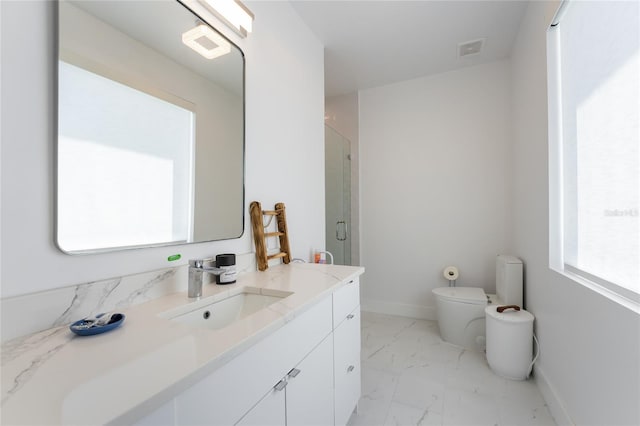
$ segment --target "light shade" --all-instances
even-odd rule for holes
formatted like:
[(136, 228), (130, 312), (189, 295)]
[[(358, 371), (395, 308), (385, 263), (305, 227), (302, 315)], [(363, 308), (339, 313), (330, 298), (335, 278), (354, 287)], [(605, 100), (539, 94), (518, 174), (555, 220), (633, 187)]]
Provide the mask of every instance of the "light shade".
[(182, 39), (183, 43), (207, 59), (213, 59), (229, 53), (231, 49), (230, 43), (220, 35), (206, 25), (200, 23), (198, 26), (182, 34)]
[(199, 0), (203, 5), (217, 17), (227, 24), (230, 28), (243, 37), (246, 37), (252, 30), (252, 24), (254, 17), (252, 12), (238, 0)]

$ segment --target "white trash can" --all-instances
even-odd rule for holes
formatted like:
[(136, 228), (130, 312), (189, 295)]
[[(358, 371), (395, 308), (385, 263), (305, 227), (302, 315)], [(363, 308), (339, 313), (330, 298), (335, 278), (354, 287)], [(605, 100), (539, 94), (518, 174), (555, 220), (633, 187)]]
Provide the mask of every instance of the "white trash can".
[(533, 341), (533, 328), (534, 316), (530, 313), (511, 304), (503, 310), (506, 306), (490, 305), (485, 308), (486, 326), (486, 354), (489, 365), (494, 372), (503, 377), (514, 380), (524, 380), (528, 377), (532, 361)]

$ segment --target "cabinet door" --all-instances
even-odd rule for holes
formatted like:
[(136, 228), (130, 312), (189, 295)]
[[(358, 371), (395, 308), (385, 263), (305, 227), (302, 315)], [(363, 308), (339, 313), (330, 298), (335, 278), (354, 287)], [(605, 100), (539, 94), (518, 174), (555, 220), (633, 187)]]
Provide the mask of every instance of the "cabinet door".
[(336, 291), (333, 295), (333, 329), (337, 328), (353, 310), (360, 305), (359, 284), (359, 278), (357, 277), (351, 280)]
[(338, 327), (334, 332), (334, 352), (335, 362), (334, 366), (335, 382), (335, 426), (342, 426), (347, 423), (360, 398), (361, 390), (360, 351), (361, 346), (360, 339), (360, 309), (358, 306)]
[(284, 426), (286, 421), (285, 414), (285, 389), (279, 389), (273, 388), (270, 392), (257, 403), (235, 426)]
[(288, 374), (288, 385), (286, 389), (286, 402), (287, 426), (317, 425), (322, 426), (333, 425), (334, 419), (333, 382), (333, 337), (328, 336), (304, 359)]

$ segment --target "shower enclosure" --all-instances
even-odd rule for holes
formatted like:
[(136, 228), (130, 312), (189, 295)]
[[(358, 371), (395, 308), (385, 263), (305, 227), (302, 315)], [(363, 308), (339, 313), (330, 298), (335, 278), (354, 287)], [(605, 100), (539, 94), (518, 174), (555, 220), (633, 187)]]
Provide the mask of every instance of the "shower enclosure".
[(325, 125), (325, 179), (326, 213), (326, 250), (333, 254), (335, 264), (346, 265), (351, 265), (351, 166), (350, 141), (328, 125)]

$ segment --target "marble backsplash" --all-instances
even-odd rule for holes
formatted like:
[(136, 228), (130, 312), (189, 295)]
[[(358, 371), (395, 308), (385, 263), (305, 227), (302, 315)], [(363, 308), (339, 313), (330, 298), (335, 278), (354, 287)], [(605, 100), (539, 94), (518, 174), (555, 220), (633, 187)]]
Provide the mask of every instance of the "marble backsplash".
[[(40, 331), (72, 323), (77, 320), (97, 313), (127, 308), (169, 294), (187, 290), (188, 266), (182, 265), (177, 267), (164, 269), (74, 285), (25, 295), (1, 299), (0, 304), (1, 327), (0, 338), (3, 343), (12, 339)], [(236, 256), (238, 274), (256, 270), (255, 256), (253, 252)], [(205, 280), (214, 281), (213, 275), (205, 274)]]

